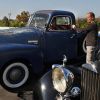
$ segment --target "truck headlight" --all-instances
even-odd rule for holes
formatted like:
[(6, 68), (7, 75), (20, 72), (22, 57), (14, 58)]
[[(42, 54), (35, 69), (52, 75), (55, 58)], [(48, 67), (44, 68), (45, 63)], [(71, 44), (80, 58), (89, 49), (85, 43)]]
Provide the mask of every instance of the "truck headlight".
[(66, 91), (66, 89), (68, 89), (71, 85), (73, 83), (74, 77), (73, 73), (67, 69), (66, 68), (62, 68), (61, 66), (61, 68), (57, 67), (53, 69), (52, 74), (52, 79), (54, 88), (59, 92), (63, 92), (62, 93)]

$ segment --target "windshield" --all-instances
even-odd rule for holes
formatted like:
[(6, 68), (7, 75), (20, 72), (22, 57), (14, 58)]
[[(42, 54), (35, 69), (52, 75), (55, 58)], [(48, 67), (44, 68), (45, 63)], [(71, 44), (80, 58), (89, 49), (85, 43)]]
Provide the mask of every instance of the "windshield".
[(29, 26), (37, 27), (44, 28), (47, 23), (49, 16), (46, 14), (37, 13), (35, 14), (34, 15), (30, 17), (28, 25)]

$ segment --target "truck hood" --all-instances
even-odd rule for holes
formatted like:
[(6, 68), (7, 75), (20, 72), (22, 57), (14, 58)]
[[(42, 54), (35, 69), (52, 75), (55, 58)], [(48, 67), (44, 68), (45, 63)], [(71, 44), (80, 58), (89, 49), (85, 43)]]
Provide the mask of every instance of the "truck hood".
[(38, 29), (36, 29), (32, 27), (24, 27), (22, 28), (16, 28), (4, 30), (0, 30), (0, 44), (7, 43), (17, 43), (21, 44), (34, 43), (36, 44), (39, 40), (40, 37), (42, 33), (42, 31)]

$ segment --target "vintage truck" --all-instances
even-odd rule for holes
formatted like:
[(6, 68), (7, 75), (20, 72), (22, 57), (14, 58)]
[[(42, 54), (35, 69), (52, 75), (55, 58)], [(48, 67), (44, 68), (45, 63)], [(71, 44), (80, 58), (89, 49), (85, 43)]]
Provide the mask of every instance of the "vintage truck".
[[(81, 63), (85, 62), (85, 53), (83, 49), (85, 46), (83, 42), (85, 36), (84, 36), (82, 32), (80, 33), (73, 29), (71, 25), (75, 25), (75, 17), (73, 13), (68, 11), (52, 10), (41, 10), (36, 12), (30, 17), (30, 18), (26, 27), (21, 28), (17, 28), (6, 30), (0, 31), (0, 82), (3, 87), (7, 90), (9, 91), (16, 92), (21, 91), (21, 89), (25, 89), (28, 85), (29, 87), (32, 80), (32, 82), (33, 86), (39, 78), (45, 73), (49, 70), (51, 69), (51, 65), (57, 63), (61, 63), (64, 54), (65, 55), (67, 56), (68, 62), (71, 62), (71, 64)], [(99, 44), (99, 39), (98, 42)]]

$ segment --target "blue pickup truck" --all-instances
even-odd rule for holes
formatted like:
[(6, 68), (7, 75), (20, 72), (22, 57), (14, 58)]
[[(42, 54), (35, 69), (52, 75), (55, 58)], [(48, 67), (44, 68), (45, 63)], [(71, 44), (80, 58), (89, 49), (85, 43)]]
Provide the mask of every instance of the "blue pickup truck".
[(55, 63), (60, 63), (63, 57), (63, 55), (66, 55), (69, 62), (73, 63), (80, 62), (84, 62), (85, 57), (85, 53), (83, 49), (84, 47), (83, 43), (84, 37), (83, 33), (79, 33), (74, 30), (73, 31), (72, 25), (75, 25), (75, 17), (73, 13), (72, 12), (56, 10), (42, 10), (35, 12), (30, 18), (26, 27), (21, 28), (17, 28), (1, 31), (0, 32), (0, 82), (3, 87), (9, 91), (18, 91), (22, 88), (26, 87), (27, 85), (29, 86), (31, 79), (33, 82), (33, 84), (46, 72), (50, 69), (49, 65), (51, 65)]

